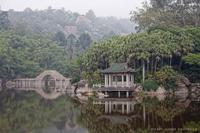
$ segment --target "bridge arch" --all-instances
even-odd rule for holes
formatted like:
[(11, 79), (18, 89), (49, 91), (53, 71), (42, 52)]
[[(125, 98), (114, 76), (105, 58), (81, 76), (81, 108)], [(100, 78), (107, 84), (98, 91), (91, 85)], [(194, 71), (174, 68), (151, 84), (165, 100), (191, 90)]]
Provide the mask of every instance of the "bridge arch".
[[(45, 97), (53, 98), (58, 96), (64, 93), (66, 93), (67, 90), (71, 89), (71, 81), (70, 83), (71, 78), (67, 78), (65, 77), (61, 74), (55, 70), (46, 70), (40, 74), (35, 78), (27, 78), (15, 79), (14, 82), (12, 82), (14, 86), (17, 90), (34, 90)], [(53, 88), (45, 88), (46, 86), (47, 84), (47, 87), (52, 87), (53, 85)], [(48, 90), (49, 89), (51, 90)]]
[(64, 77), (63, 75), (58, 72), (54, 70), (47, 70), (43, 72), (34, 79), (38, 81), (43, 81), (45, 82), (41, 82), (41, 86), (45, 86), (43, 85), (47, 83), (43, 80), (49, 79), (50, 80), (54, 80), (55, 88), (57, 91), (61, 91), (66, 90), (66, 89), (71, 87), (71, 85), (70, 80), (72, 79)]
[(42, 80), (46, 77), (44, 76), (49, 76), (55, 79), (56, 80), (64, 80), (62, 79), (66, 80), (68, 79), (61, 74), (55, 70), (47, 70), (38, 75), (35, 79), (38, 80)]

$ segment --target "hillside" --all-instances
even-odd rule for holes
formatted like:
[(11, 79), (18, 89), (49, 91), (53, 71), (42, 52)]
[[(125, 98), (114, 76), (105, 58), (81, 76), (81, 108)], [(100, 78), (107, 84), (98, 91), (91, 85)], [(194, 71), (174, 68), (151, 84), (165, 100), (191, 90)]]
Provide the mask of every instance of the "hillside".
[(98, 40), (100, 39), (109, 37), (113, 35), (124, 35), (133, 32), (135, 32), (135, 25), (128, 19), (118, 19), (114, 17), (97, 17), (94, 12), (90, 10), (85, 14), (84, 15), (64, 10), (66, 9), (52, 9), (50, 6), (48, 9), (42, 10), (33, 10), (29, 8), (27, 8), (23, 11), (19, 11), (9, 10), (8, 12), (8, 16), (11, 24), (15, 29), (21, 33), (54, 33), (61, 31), (65, 33), (66, 36), (73, 34), (76, 36), (78, 36), (83, 33), (89, 33), (93, 40)]

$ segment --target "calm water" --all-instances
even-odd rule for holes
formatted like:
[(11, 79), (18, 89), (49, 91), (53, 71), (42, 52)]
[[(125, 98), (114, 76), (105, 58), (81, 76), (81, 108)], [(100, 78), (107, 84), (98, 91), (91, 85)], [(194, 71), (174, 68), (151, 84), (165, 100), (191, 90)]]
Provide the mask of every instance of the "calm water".
[(67, 95), (62, 96), (55, 100), (46, 100), (34, 92), (17, 92), (13, 91), (0, 91), (0, 133), (131, 133), (135, 133), (175, 132), (179, 133), (184, 132), (200, 132), (200, 103), (197, 99), (190, 96), (184, 97), (169, 96), (167, 97), (136, 97), (132, 99), (98, 99), (90, 98), (87, 100), (80, 100), (76, 97), (71, 97)]

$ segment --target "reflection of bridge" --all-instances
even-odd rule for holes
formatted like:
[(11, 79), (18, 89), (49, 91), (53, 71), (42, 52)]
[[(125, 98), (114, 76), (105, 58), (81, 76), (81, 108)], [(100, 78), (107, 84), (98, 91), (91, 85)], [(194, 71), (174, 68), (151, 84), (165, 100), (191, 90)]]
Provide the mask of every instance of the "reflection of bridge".
[(54, 70), (46, 70), (35, 78), (31, 78), (15, 79), (13, 84), (15, 85), (12, 87), (18, 90), (33, 90), (37, 92), (45, 98), (50, 99), (54, 99), (66, 92), (67, 90), (71, 88), (70, 78), (67, 78), (62, 75), (56, 71)]

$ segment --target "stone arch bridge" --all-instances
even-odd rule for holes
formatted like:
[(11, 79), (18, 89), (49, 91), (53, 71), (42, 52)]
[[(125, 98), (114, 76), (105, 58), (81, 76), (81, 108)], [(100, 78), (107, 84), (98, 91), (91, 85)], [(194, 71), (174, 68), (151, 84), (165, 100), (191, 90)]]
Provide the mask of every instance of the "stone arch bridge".
[(42, 96), (47, 99), (54, 99), (63, 94), (64, 94), (71, 89), (71, 84), (70, 80), (72, 79), (64, 77), (63, 75), (58, 72), (54, 70), (46, 70), (40, 74), (35, 78), (24, 78), (16, 79), (12, 82), (8, 82), (7, 84), (7, 88), (13, 88), (17, 90), (24, 90), (29, 91), (33, 90), (40, 94)]

